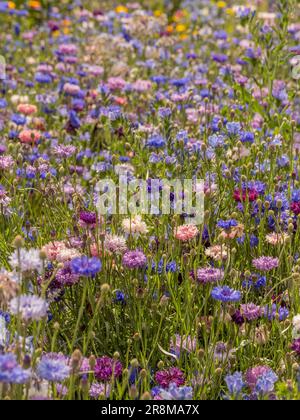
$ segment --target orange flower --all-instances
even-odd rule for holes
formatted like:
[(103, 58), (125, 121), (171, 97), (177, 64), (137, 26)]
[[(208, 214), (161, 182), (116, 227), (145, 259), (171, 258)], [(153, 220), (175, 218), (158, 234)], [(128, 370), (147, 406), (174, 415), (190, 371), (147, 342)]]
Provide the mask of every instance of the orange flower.
[(41, 9), (41, 7), (42, 7), (40, 2), (36, 0), (31, 0), (28, 2), (28, 6), (33, 9)]

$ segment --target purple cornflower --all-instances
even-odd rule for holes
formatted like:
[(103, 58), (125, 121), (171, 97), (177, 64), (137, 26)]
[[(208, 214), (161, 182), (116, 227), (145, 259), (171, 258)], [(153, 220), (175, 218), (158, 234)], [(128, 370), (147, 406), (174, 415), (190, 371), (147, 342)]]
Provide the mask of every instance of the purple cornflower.
[(218, 300), (225, 303), (230, 302), (236, 302), (240, 301), (242, 296), (241, 292), (230, 288), (228, 286), (225, 286), (221, 287), (217, 287), (213, 289), (211, 295), (213, 299)]
[(90, 277), (95, 277), (95, 275), (101, 271), (102, 266), (101, 262), (98, 258), (94, 257), (92, 258), (88, 258), (87, 256), (84, 256), (73, 259), (71, 262), (71, 269), (73, 273), (81, 276)]
[(232, 320), (236, 325), (241, 326), (244, 324), (245, 320), (240, 311), (236, 311), (232, 316)]
[(274, 269), (278, 267), (279, 266), (279, 262), (278, 258), (277, 258), (262, 256), (262, 257), (255, 259), (254, 259), (252, 263), (255, 268), (261, 271), (269, 271)]
[(143, 252), (138, 250), (134, 250), (136, 251), (129, 251), (123, 255), (123, 265), (128, 268), (131, 269), (142, 268), (146, 266), (147, 260), (147, 259)]
[(224, 272), (222, 270), (213, 268), (212, 267), (209, 267), (205, 268), (201, 268), (197, 270), (196, 275), (196, 281), (202, 284), (210, 283), (214, 283), (218, 282), (222, 280), (224, 276)]
[(6, 383), (25, 384), (30, 380), (31, 376), (31, 370), (25, 370), (19, 366), (15, 355), (11, 354), (4, 354), (0, 356), (0, 383)]
[(97, 219), (96, 213), (92, 212), (85, 211), (81, 211), (79, 215), (79, 217), (81, 224), (94, 227), (96, 225)]
[(38, 365), (37, 370), (37, 375), (41, 378), (51, 382), (62, 382), (70, 376), (71, 372), (71, 368), (67, 364), (66, 360), (63, 360), (59, 358), (54, 358), (50, 355), (44, 355)]
[(105, 382), (109, 382), (112, 378), (112, 377), (117, 378), (121, 376), (123, 368), (121, 362), (117, 360), (115, 360), (106, 356), (105, 356), (98, 359), (97, 360), (94, 371), (95, 372), (95, 376), (97, 380)]
[(172, 367), (172, 368), (164, 370), (158, 371), (155, 376), (155, 380), (162, 388), (167, 389), (168, 389), (171, 384), (174, 384), (179, 387), (185, 384), (185, 379), (184, 374), (180, 369), (176, 367)]
[(300, 337), (299, 339), (295, 339), (292, 343), (291, 348), (299, 357), (300, 355)]
[(55, 282), (60, 286), (71, 286), (77, 283), (80, 279), (80, 277), (72, 272), (71, 267), (69, 262), (67, 262), (62, 269), (59, 269), (55, 277)]
[(241, 305), (241, 313), (244, 318), (248, 321), (252, 321), (257, 319), (261, 317), (263, 313), (263, 309), (253, 303), (251, 303), (247, 304)]

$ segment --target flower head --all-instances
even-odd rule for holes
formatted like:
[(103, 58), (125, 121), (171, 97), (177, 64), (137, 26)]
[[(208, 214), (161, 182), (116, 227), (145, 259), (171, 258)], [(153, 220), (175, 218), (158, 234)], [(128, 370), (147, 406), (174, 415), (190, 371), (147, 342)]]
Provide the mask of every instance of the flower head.
[(51, 382), (62, 382), (70, 376), (71, 372), (71, 368), (67, 364), (66, 360), (58, 358), (54, 358), (50, 355), (44, 355), (38, 365), (37, 370), (37, 375), (41, 378)]
[(115, 360), (106, 356), (97, 359), (97, 360), (94, 371), (95, 372), (95, 376), (99, 381), (108, 382), (113, 378), (111, 377), (117, 378), (121, 376), (123, 368), (121, 362), (117, 360)]
[(242, 296), (240, 291), (235, 290), (230, 288), (228, 286), (224, 286), (222, 287), (218, 287), (214, 288), (211, 294), (212, 298), (226, 303), (227, 302), (236, 302), (240, 301)]
[(22, 319), (26, 321), (38, 321), (46, 317), (49, 306), (47, 302), (43, 299), (37, 296), (33, 295), (22, 295), (15, 298), (10, 301), (9, 308), (11, 313), (17, 316), (21, 316)]
[(70, 265), (72, 272), (72, 273), (85, 277), (93, 277), (101, 271), (102, 266), (101, 261), (97, 258), (96, 257), (88, 258), (87, 256), (84, 256), (73, 259), (70, 264)]

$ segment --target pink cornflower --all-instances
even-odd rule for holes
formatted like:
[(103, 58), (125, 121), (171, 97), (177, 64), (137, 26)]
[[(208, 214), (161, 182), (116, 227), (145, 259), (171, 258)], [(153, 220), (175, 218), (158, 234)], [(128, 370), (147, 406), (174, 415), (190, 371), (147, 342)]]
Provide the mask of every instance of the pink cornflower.
[(284, 244), (285, 242), (289, 240), (290, 236), (286, 233), (284, 232), (280, 233), (276, 233), (274, 232), (267, 235), (266, 236), (266, 242), (267, 242), (272, 245)]
[(63, 88), (64, 92), (69, 95), (74, 96), (76, 96), (80, 91), (80, 87), (77, 85), (69, 83), (66, 83)]
[(164, 370), (158, 371), (155, 375), (155, 380), (162, 388), (167, 389), (172, 384), (176, 384), (177, 386), (181, 386), (185, 384), (185, 379), (184, 374), (180, 369), (176, 367), (172, 367), (172, 368)]
[(132, 85), (132, 89), (138, 92), (145, 92), (149, 90), (150, 90), (152, 85), (150, 81), (146, 80), (138, 80)]
[(261, 257), (256, 259), (254, 259), (252, 263), (255, 268), (261, 271), (269, 271), (274, 269), (278, 267), (279, 266), (279, 262), (278, 258), (264, 256)]
[(19, 104), (17, 108), (17, 110), (18, 112), (27, 116), (34, 114), (37, 112), (37, 107), (35, 105), (27, 104)]
[(41, 138), (41, 134), (40, 132), (36, 130), (24, 129), (19, 134), (19, 138), (21, 142), (22, 143), (26, 144), (30, 144), (37, 143)]
[(76, 45), (72, 44), (63, 44), (59, 46), (58, 51), (60, 54), (67, 55), (72, 55), (77, 54), (77, 52), (78, 50)]
[(126, 85), (126, 83), (124, 79), (117, 77), (112, 77), (110, 78), (109, 78), (107, 83), (110, 90), (123, 90)]
[(174, 234), (176, 239), (177, 239), (184, 242), (189, 241), (193, 239), (199, 234), (199, 230), (198, 229), (195, 225), (191, 224), (187, 224), (185, 225), (180, 226), (176, 228), (175, 229)]

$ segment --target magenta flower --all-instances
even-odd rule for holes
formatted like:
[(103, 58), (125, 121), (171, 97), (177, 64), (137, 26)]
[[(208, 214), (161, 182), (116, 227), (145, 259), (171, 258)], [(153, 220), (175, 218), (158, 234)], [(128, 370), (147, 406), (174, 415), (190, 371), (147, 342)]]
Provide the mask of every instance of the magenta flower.
[(117, 378), (121, 376), (123, 368), (121, 362), (117, 360), (115, 360), (106, 356), (100, 357), (102, 358), (97, 359), (96, 365), (94, 370), (96, 379), (100, 381), (107, 382), (108, 382), (113, 378), (111, 377)]
[(172, 384), (176, 384), (177, 386), (181, 386), (185, 384), (185, 379), (184, 374), (179, 368), (173, 367), (171, 368), (166, 370), (158, 371), (155, 376), (155, 380), (162, 388), (167, 389)]

